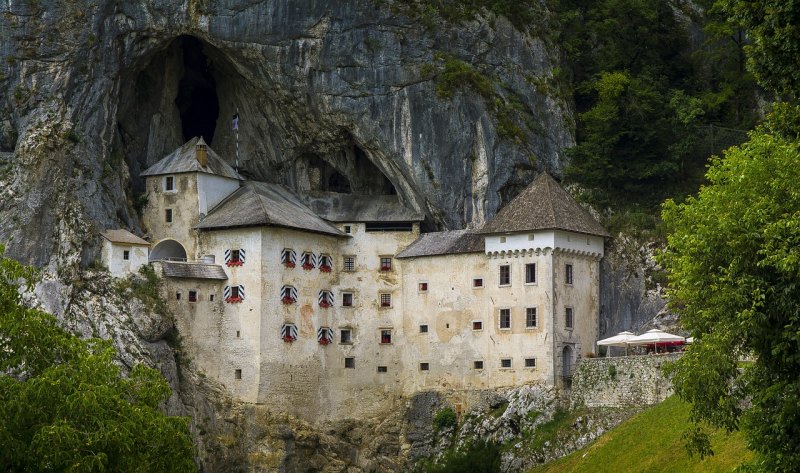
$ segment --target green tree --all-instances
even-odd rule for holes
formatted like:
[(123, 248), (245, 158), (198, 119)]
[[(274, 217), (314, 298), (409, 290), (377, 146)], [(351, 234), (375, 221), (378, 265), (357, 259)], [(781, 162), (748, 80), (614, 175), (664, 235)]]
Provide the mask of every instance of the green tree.
[[(749, 142), (727, 150), (723, 159), (714, 159), (707, 173), (709, 184), (701, 189), (698, 195), (681, 204), (671, 201), (665, 203), (662, 216), (668, 231), (668, 246), (659, 258), (668, 270), (670, 304), (679, 314), (682, 325), (695, 336), (695, 342), (684, 356), (670, 367), (676, 392), (691, 403), (693, 420), (732, 430), (743, 429), (750, 448), (761, 455), (757, 469), (773, 472), (800, 472), (800, 189), (800, 143), (795, 127), (787, 126), (785, 122), (799, 123), (797, 108), (780, 107), (767, 123), (751, 134)], [(711, 453), (704, 430), (699, 426), (687, 434), (689, 448), (703, 455)]]
[(34, 278), (33, 270), (5, 257), (0, 246), (0, 471), (66, 471), (83, 472), (106, 471), (135, 472), (162, 472), (195, 471), (187, 418), (167, 417), (157, 407), (171, 394), (167, 383), (157, 371), (140, 365), (134, 368), (128, 377), (123, 377), (114, 361), (115, 352), (108, 341), (96, 339), (82, 340), (66, 332), (51, 315), (22, 305), (19, 284), (30, 285)]

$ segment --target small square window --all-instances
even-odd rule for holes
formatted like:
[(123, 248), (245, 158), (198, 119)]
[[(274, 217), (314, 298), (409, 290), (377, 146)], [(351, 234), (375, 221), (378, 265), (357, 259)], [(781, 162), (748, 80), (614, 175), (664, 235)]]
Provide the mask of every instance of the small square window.
[(536, 263), (530, 263), (525, 265), (525, 284), (531, 284), (536, 283)]
[(573, 265), (571, 264), (566, 264), (565, 267), (565, 283), (569, 285), (573, 285)]
[(388, 371), (388, 367), (386, 366), (378, 366), (377, 368), (377, 372), (380, 373), (387, 373)]
[(354, 357), (345, 357), (344, 362), (345, 368), (350, 369), (354, 369), (355, 367), (355, 361)]
[(535, 237), (534, 234), (528, 234), (528, 241), (533, 241)]
[(511, 329), (511, 318), (510, 309), (506, 308), (507, 309), (499, 309), (499, 329)]
[(392, 269), (392, 257), (380, 257), (380, 270), (383, 271), (391, 271)]
[(353, 294), (351, 293), (342, 293), (342, 306), (345, 307), (352, 307), (353, 305)]
[(500, 244), (501, 243), (505, 243), (506, 241), (506, 237), (504, 236), (503, 236), (499, 237)]
[(565, 307), (565, 327), (569, 329), (572, 329), (574, 325), (574, 319), (573, 308), (569, 307)]
[(198, 300), (198, 295), (197, 291), (193, 290), (191, 290), (189, 291), (188, 300), (190, 302), (197, 302)]
[(346, 271), (350, 272), (355, 271), (355, 256), (344, 256), (343, 259), (343, 270)]
[(130, 260), (130, 251), (128, 250), (124, 250), (123, 253), (123, 260)]
[(499, 268), (499, 285), (506, 286), (511, 284), (510, 267), (509, 265), (501, 265)]
[(176, 292), (175, 297), (176, 300), (181, 300), (181, 292)]
[(392, 331), (389, 329), (383, 329), (382, 331), (381, 329), (380, 342), (382, 344), (391, 344), (392, 342)]
[(175, 176), (166, 176), (165, 179), (164, 185), (165, 191), (171, 191), (175, 190), (174, 177)]
[(480, 370), (484, 369), (484, 362), (481, 360), (477, 360), (476, 362), (475, 360), (473, 365), (475, 370)]
[(472, 330), (481, 330), (483, 329), (482, 322), (483, 321), (473, 321), (472, 324)]
[(340, 332), (340, 343), (345, 344), (352, 344), (352, 330), (350, 329), (341, 329)]
[(209, 301), (212, 302), (215, 300), (215, 296), (214, 294), (210, 294), (209, 297)]
[(173, 220), (173, 209), (165, 209), (165, 220), (167, 223), (171, 223)]
[(386, 308), (391, 307), (392, 303), (392, 298), (390, 293), (381, 293), (380, 296), (380, 305), (382, 308)]
[(526, 328), (536, 328), (538, 324), (537, 309), (536, 307), (527, 307), (526, 310)]
[(536, 358), (525, 358), (524, 363), (526, 368), (535, 368), (536, 366)]
[(240, 369), (236, 369), (234, 373), (234, 378), (237, 380), (241, 380), (242, 378), (242, 370)]
[(418, 291), (421, 292), (427, 292), (428, 290), (428, 283), (426, 282), (422, 282), (418, 283)]
[(503, 368), (512, 368), (512, 359), (510, 358), (504, 358), (500, 360), (500, 367)]
[(344, 228), (344, 233), (350, 234), (352, 231), (352, 229), (350, 225), (345, 225)]
[(427, 324), (423, 324), (419, 326), (419, 332), (422, 333), (428, 333), (429, 329), (428, 325)]
[(483, 282), (483, 278), (473, 278), (473, 287), (476, 288), (481, 288), (484, 286)]
[(419, 365), (420, 372), (421, 371), (429, 371), (429, 363), (427, 362), (421, 362)]

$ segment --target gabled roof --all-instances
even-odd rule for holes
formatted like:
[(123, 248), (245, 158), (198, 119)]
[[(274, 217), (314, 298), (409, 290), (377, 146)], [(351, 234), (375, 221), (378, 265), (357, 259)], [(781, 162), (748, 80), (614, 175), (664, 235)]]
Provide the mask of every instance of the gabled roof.
[(582, 207), (547, 173), (543, 171), (534, 181), (497, 213), (493, 219), (486, 223), (479, 233), (484, 234), (521, 232), (556, 229), (606, 237), (611, 235)]
[(314, 213), (307, 207), (292, 193), (282, 185), (253, 181), (248, 181), (209, 212), (196, 228), (207, 230), (252, 226), (277, 226), (337, 236), (346, 236), (344, 234)]
[(346, 194), (331, 192), (316, 192), (305, 199), (312, 211), (321, 217), (332, 222), (416, 222), (424, 220), (424, 214), (408, 208), (401, 203), (397, 195), (366, 195)]
[[(233, 179), (243, 180), (243, 178), (215, 152), (206, 144), (202, 137), (195, 137), (141, 173), (140, 176), (153, 176), (171, 174), (194, 172), (199, 172), (217, 175)], [(197, 159), (196, 148), (199, 144), (206, 146), (207, 154), (207, 161), (205, 166), (201, 166)]]
[(124, 229), (110, 229), (102, 233), (101, 236), (113, 243), (125, 244), (132, 245), (149, 246), (150, 243)]
[(449, 231), (425, 233), (402, 251), (395, 256), (398, 258), (405, 258), (454, 254), (473, 253), (483, 253), (485, 248), (484, 243), (484, 237), (475, 233), (474, 230), (455, 230)]
[(198, 263), (176, 262), (172, 262), (162, 261), (164, 277), (180, 278), (199, 279), (227, 280), (228, 278), (223, 268), (219, 265)]

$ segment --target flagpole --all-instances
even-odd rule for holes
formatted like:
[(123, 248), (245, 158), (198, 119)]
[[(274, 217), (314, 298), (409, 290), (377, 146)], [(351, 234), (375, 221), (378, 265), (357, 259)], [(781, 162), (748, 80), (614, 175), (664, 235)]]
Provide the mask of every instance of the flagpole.
[(236, 171), (238, 174), (239, 162), (239, 143), (238, 122), (238, 108), (237, 106), (236, 115), (237, 119), (236, 134)]

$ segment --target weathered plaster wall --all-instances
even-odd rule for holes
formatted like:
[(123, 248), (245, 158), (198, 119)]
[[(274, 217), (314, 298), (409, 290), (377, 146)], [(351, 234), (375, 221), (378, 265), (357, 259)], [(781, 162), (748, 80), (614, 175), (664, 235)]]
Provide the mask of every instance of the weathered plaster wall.
[[(144, 246), (115, 244), (103, 238), (101, 258), (103, 262), (109, 270), (112, 276), (119, 277), (124, 277), (133, 272), (138, 271), (140, 267), (148, 262), (148, 248)], [(124, 256), (125, 251), (129, 251), (129, 259), (125, 261)]]
[(570, 401), (573, 406), (602, 407), (642, 406), (656, 404), (672, 394), (672, 383), (662, 374), (663, 365), (678, 359), (682, 354), (664, 354), (656, 355), (601, 358), (585, 358), (578, 364), (573, 380)]
[[(147, 203), (143, 210), (142, 221), (148, 240), (155, 244), (169, 239), (178, 241), (185, 248), (189, 262), (195, 260), (198, 254), (195, 228), (199, 222), (198, 204), (197, 173), (182, 173), (170, 175), (174, 177), (174, 190), (166, 192), (164, 182), (165, 176), (154, 176), (146, 178), (146, 189)], [(172, 222), (166, 222), (165, 211), (172, 208)]]

